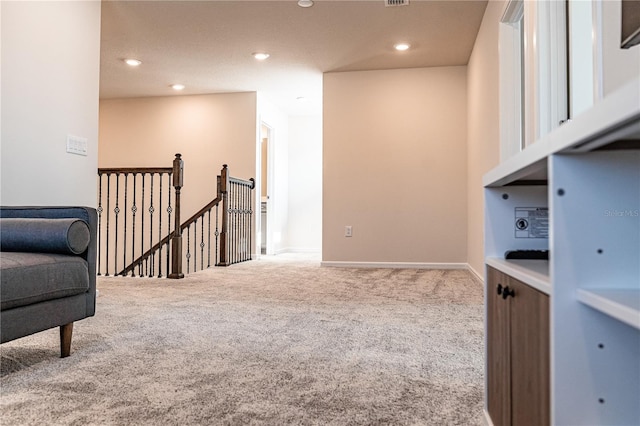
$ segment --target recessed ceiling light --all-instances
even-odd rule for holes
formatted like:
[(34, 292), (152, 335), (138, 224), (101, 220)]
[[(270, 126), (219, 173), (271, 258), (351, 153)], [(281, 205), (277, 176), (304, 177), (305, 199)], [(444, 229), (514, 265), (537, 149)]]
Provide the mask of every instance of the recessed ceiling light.
[(171, 86), (174, 90), (179, 91), (183, 90), (186, 87), (182, 84), (174, 84)]
[(405, 51), (409, 49), (410, 47), (411, 46), (407, 43), (399, 43), (394, 45), (394, 48), (399, 51)]
[(314, 2), (311, 0), (299, 0), (297, 4), (301, 7), (306, 8), (313, 6)]
[(124, 62), (128, 65), (132, 67), (136, 67), (140, 65), (141, 65), (142, 62), (139, 60), (131, 58), (132, 59), (124, 59)]
[(270, 55), (267, 53), (261, 52), (257, 52), (252, 54), (253, 55), (255, 59), (262, 61), (267, 59)]

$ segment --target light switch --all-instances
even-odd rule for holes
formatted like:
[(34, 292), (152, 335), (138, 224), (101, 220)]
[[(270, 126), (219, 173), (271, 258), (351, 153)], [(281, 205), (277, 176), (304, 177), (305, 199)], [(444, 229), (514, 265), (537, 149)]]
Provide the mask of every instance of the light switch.
[(66, 151), (69, 153), (85, 156), (87, 156), (88, 142), (87, 138), (71, 135), (67, 135), (67, 146)]

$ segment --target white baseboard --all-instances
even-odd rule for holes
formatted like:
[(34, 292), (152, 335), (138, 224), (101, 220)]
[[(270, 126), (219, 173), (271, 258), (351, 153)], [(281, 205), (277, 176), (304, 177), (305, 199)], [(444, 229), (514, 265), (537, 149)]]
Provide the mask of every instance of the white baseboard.
[(484, 409), (483, 410), (484, 418), (483, 418), (485, 426), (494, 426), (494, 425), (486, 408)]
[(409, 262), (360, 262), (338, 261), (322, 261), (320, 266), (327, 267), (338, 267), (361, 268), (374, 268), (397, 269), (468, 269), (468, 265), (464, 263), (431, 263)]
[(479, 274), (470, 264), (467, 264), (467, 270), (468, 270), (482, 283), (484, 283), (484, 278), (483, 274)]
[(293, 253), (303, 253), (316, 254), (314, 253), (320, 254), (322, 249), (318, 248), (314, 248), (296, 247), (286, 247), (276, 250), (276, 254)]

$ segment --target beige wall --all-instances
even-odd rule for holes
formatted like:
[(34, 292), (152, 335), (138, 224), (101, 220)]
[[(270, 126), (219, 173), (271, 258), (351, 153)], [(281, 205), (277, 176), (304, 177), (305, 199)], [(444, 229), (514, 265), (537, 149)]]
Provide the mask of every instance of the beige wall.
[(484, 213), (482, 176), (499, 163), (500, 138), (499, 117), (499, 80), (498, 43), (499, 25), (505, 4), (499, 1), (489, 1), (468, 67), (468, 158), (467, 162), (468, 172), (468, 203), (467, 224), (468, 234), (467, 253), (469, 266), (480, 276), (484, 276)]
[(100, 102), (99, 152), (98, 167), (171, 167), (175, 153), (181, 153), (184, 161), (185, 174), (182, 195), (182, 218), (186, 219), (216, 196), (216, 178), (223, 164), (228, 164), (232, 176), (244, 179), (256, 178), (256, 93), (242, 93), (106, 100)]
[[(1, 37), (2, 41), (1, 66), (1, 204), (6, 205), (76, 205), (97, 206), (97, 195), (95, 183), (98, 151), (98, 102), (100, 46), (100, 2), (74, 2), (62, 1), (40, 2), (3, 2), (1, 4)], [(67, 134), (87, 138), (88, 156), (66, 153)]]
[[(451, 263), (466, 262), (467, 203), (466, 124), (466, 67), (432, 68), (360, 72), (330, 73), (324, 75), (323, 220), (322, 261)], [(344, 237), (344, 225), (353, 226), (353, 238)]]

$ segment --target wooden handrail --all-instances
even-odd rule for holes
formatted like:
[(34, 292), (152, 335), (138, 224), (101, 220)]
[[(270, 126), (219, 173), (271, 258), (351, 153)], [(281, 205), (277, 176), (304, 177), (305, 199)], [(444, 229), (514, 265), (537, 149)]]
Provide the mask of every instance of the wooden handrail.
[[(126, 268), (119, 273), (119, 275), (123, 275), (132, 271), (139, 263), (147, 258), (162, 246), (167, 244), (175, 234), (175, 230), (160, 241), (136, 259)], [(220, 203), (220, 197), (216, 197), (210, 202), (191, 217), (180, 226), (182, 232), (189, 226), (211, 209)]]
[(230, 177), (229, 182), (235, 183), (247, 186), (249, 186), (251, 190), (255, 188), (255, 179), (250, 177), (249, 181), (236, 178)]
[(217, 197), (214, 199), (181, 225), (182, 230), (186, 229), (189, 226), (205, 213), (217, 205), (218, 205), (221, 200), (220, 197)]
[(138, 168), (98, 168), (98, 174), (123, 174), (128, 173), (132, 174), (147, 173), (173, 173), (173, 167), (166, 167), (162, 168), (154, 167), (142, 168), (136, 167)]

